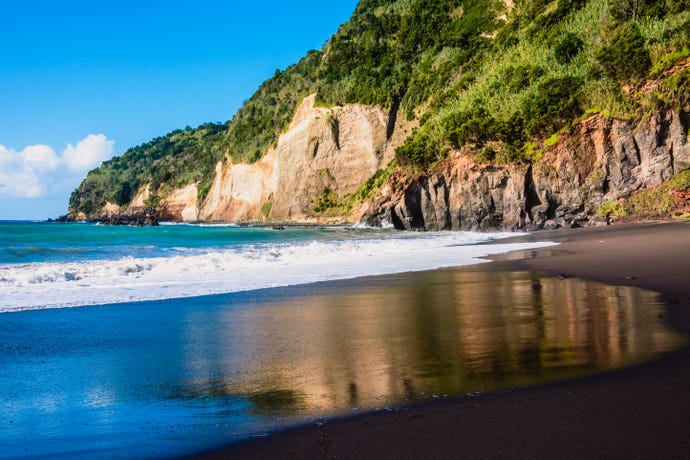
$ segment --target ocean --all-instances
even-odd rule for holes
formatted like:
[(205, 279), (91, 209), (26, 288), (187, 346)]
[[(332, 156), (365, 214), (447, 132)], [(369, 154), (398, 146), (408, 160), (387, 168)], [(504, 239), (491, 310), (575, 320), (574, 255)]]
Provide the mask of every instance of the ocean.
[[(480, 256), (546, 246), (552, 243), (501, 243), (508, 233), (410, 233), (391, 230), (346, 227), (269, 229), (220, 225), (166, 225), (144, 228), (72, 223), (0, 222), (0, 458), (168, 458), (267, 434), (276, 429), (363, 411), (391, 411), (413, 402), (494, 391), (572, 378), (648, 360), (677, 346), (681, 341), (657, 319), (664, 310), (655, 293), (633, 288), (608, 286), (577, 279), (560, 279), (532, 272), (495, 270)], [(448, 268), (476, 263), (470, 271)]]
[(477, 258), (494, 253), (543, 245), (531, 243), (505, 246), (476, 245), (512, 235), (508, 233), (416, 233), (344, 227), (328, 228), (289, 228), (281, 230), (223, 225), (164, 225), (157, 227), (104, 226), (92, 224), (68, 223), (0, 222), (0, 311), (53, 308), (199, 296), (383, 274), (424, 270), (482, 262)]

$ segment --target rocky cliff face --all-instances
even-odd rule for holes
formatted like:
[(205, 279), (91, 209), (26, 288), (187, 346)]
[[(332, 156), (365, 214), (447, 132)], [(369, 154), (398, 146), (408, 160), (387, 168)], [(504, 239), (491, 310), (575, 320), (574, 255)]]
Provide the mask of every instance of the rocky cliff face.
[[(207, 196), (201, 203), (197, 199), (197, 187), (193, 185), (175, 191), (161, 202), (173, 217), (186, 221), (255, 221), (267, 219), (304, 222), (328, 220), (314, 211), (319, 196), (326, 190), (341, 197), (354, 192), (379, 169), (384, 168), (394, 156), (394, 146), (402, 142), (398, 138), (405, 135), (405, 129), (380, 108), (355, 105), (328, 108), (314, 107), (315, 94), (306, 98), (299, 107), (288, 129), (260, 161), (250, 164), (217, 163), (215, 179)], [(132, 211), (142, 209), (148, 195), (148, 188), (144, 187), (128, 207)], [(338, 216), (338, 220), (356, 221), (360, 215), (356, 209), (352, 216)]]
[[(658, 113), (639, 124), (592, 115), (559, 136), (559, 141), (545, 151), (543, 157), (530, 165), (474, 163), (470, 155), (457, 152), (431, 170), (409, 177), (395, 173), (376, 199), (349, 214), (327, 218), (315, 211), (319, 196), (328, 191), (341, 197), (354, 192), (379, 169), (385, 168), (394, 156), (394, 149), (409, 133), (409, 128), (379, 108), (356, 105), (328, 108), (314, 107), (314, 95), (303, 100), (287, 131), (261, 160), (252, 164), (218, 163), (213, 184), (205, 200), (198, 202), (196, 184), (172, 191), (161, 203), (167, 217), (185, 221), (246, 221), (275, 220), (301, 222), (360, 221), (372, 226), (389, 225), (408, 230), (444, 230), (535, 229), (591, 225), (605, 222), (595, 212), (603, 202), (624, 198), (638, 190), (655, 186), (690, 167), (690, 109)], [(125, 212), (135, 213), (144, 211), (150, 192), (148, 185), (140, 190)], [(102, 214), (117, 216), (117, 206), (108, 204)]]
[(638, 124), (626, 121), (605, 119), (595, 114), (576, 125), (560, 137), (559, 142), (547, 150), (542, 158), (531, 165), (476, 164), (468, 156), (457, 153), (433, 169), (412, 178), (393, 180), (391, 193), (373, 203), (362, 219), (370, 225), (394, 224), (395, 228), (413, 230), (444, 230), (533, 229), (588, 225), (602, 222), (596, 215), (596, 208), (603, 202), (628, 196), (636, 190), (655, 186), (690, 167), (690, 143), (688, 137), (690, 114), (687, 110), (659, 113)]

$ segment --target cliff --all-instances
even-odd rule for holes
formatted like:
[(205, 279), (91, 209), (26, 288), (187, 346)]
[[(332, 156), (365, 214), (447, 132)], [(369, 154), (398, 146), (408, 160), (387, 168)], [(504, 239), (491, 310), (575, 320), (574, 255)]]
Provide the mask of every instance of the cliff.
[(656, 186), (690, 167), (690, 144), (688, 137), (690, 114), (687, 109), (656, 114), (641, 123), (610, 119), (595, 114), (573, 126), (533, 164), (476, 164), (471, 157), (457, 152), (450, 158), (430, 170), (397, 182), (392, 193), (372, 204), (362, 220), (370, 225), (393, 224), (396, 228), (411, 230), (441, 230), (534, 229), (589, 225), (604, 222), (596, 212), (603, 203), (627, 197), (639, 190)]
[[(281, 221), (319, 223), (363, 221), (371, 225), (391, 224), (400, 229), (533, 229), (601, 223), (642, 207), (641, 191), (654, 189), (688, 168), (687, 132), (690, 103), (690, 13), (684, 0), (652, 0), (638, 4), (607, 0), (529, 0), (518, 2), (496, 0), (361, 0), (349, 21), (342, 25), (321, 50), (310, 50), (303, 59), (265, 81), (230, 121), (177, 130), (131, 149), (90, 172), (71, 197), (68, 218), (119, 222), (146, 221), (148, 216), (187, 221)], [(686, 190), (683, 185), (673, 199), (685, 200)], [(671, 203), (655, 215), (668, 216)], [(638, 200), (628, 207), (622, 199)]]
[[(280, 136), (276, 146), (268, 151), (259, 162), (251, 164), (217, 164), (215, 179), (207, 198), (199, 207), (198, 219), (207, 220), (241, 221), (262, 219), (309, 222), (317, 219), (326, 220), (316, 209), (319, 197), (328, 192), (343, 197), (353, 193), (378, 170), (385, 167), (394, 156), (393, 143), (385, 136), (389, 117), (381, 108), (358, 105), (337, 106), (332, 108), (314, 107), (315, 95), (309, 95), (299, 106), (286, 132)], [(336, 220), (347, 219), (351, 216), (341, 215)]]
[[(349, 212), (328, 216), (316, 210), (318, 198), (326, 191), (342, 197), (352, 194), (377, 171), (388, 167), (395, 154), (394, 149), (411, 129), (400, 121), (389, 140), (386, 135), (389, 116), (379, 108), (356, 105), (328, 108), (314, 107), (314, 95), (310, 95), (299, 107), (287, 131), (280, 137), (276, 146), (257, 163), (218, 163), (214, 180), (206, 199), (199, 201), (195, 183), (174, 191), (160, 203), (170, 219), (186, 221), (255, 221), (268, 220), (302, 222), (363, 222), (372, 226), (391, 225), (404, 230), (444, 230), (535, 229), (595, 225), (607, 222), (596, 210), (604, 203), (631, 196), (635, 192), (657, 186), (690, 167), (690, 112), (686, 110), (659, 112), (640, 123), (592, 115), (560, 134), (556, 143), (546, 149), (541, 158), (529, 164), (478, 162), (466, 152), (457, 151), (428, 171), (408, 176), (400, 169), (390, 177), (388, 186), (378, 199), (364, 203)], [(136, 215), (145, 212), (150, 187), (145, 185), (126, 209)], [(110, 203), (102, 212), (117, 215), (117, 207)]]
[[(348, 105), (328, 108), (314, 107), (315, 95), (309, 95), (299, 106), (287, 130), (279, 138), (275, 145), (256, 163), (218, 162), (209, 192), (203, 200), (199, 200), (196, 183), (171, 191), (168, 196), (158, 202), (158, 206), (165, 208), (173, 219), (190, 222), (203, 221), (253, 221), (270, 220), (303, 222), (356, 221), (361, 213), (360, 209), (330, 217), (317, 210), (319, 197), (326, 193), (340, 198), (352, 194), (380, 169), (385, 168), (395, 155), (394, 146), (400, 143), (398, 132), (404, 135), (405, 130), (401, 127), (389, 133), (389, 115), (380, 108), (357, 105)], [(137, 214), (145, 211), (150, 194), (150, 184), (144, 184), (124, 212)], [(112, 213), (118, 207), (108, 202), (101, 213)]]

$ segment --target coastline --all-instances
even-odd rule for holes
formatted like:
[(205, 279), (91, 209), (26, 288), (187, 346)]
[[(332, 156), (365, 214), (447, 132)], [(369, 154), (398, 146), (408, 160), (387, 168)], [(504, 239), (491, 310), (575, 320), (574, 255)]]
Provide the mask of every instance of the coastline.
[[(369, 413), (289, 429), (262, 439), (243, 442), (189, 458), (448, 458), (458, 457), (507, 458), (521, 457), (552, 458), (612, 457), (617, 458), (680, 458), (690, 452), (690, 442), (687, 437), (690, 424), (690, 346), (686, 345), (651, 362), (570, 381), (473, 397), (452, 398), (407, 406), (398, 411)], [(534, 270), (556, 275), (561, 274), (615, 285), (634, 286), (659, 292), (667, 308), (665, 321), (668, 327), (687, 337), (690, 327), (690, 223), (645, 223), (606, 227), (544, 231), (502, 240), (506, 243), (546, 240), (558, 242), (561, 246), (516, 252), (492, 257), (494, 270)], [(471, 266), (445, 270), (473, 270)]]

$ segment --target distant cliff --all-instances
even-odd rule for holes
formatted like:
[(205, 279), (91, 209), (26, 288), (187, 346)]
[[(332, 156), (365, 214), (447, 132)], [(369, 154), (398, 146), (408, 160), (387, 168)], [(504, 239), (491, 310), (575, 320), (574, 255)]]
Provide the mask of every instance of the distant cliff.
[[(685, 0), (651, 0), (645, 3), (622, 0), (529, 0), (517, 2), (494, 0), (362, 0), (353, 14), (321, 50), (310, 51), (300, 62), (266, 80), (230, 121), (176, 131), (134, 148), (91, 171), (71, 197), (68, 219), (104, 220), (120, 223), (166, 219), (190, 221), (218, 221), (365, 222), (372, 225), (391, 224), (400, 229), (529, 229), (601, 223), (631, 214), (623, 201), (660, 186), (690, 167), (687, 136), (690, 105), (690, 7)], [(686, 207), (687, 195), (684, 189), (675, 192), (660, 217)], [(639, 211), (644, 200), (638, 198), (633, 207)]]

